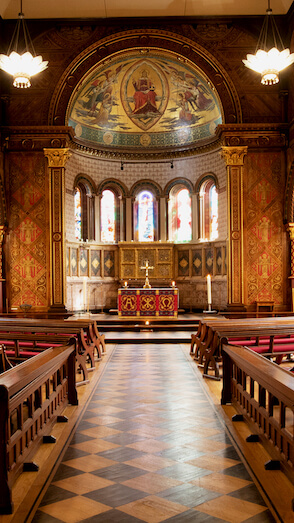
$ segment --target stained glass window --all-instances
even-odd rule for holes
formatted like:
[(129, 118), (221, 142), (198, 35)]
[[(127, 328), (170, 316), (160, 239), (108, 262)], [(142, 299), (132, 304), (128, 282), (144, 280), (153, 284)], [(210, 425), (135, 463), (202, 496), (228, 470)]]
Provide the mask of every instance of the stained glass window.
[(74, 198), (75, 218), (75, 238), (78, 240), (82, 240), (82, 215), (81, 196), (81, 192), (79, 188), (76, 188)]
[(200, 192), (200, 236), (202, 240), (212, 241), (218, 238), (218, 195), (215, 183), (212, 179), (208, 179), (202, 184)]
[(169, 202), (169, 237), (171, 241), (178, 242), (184, 242), (191, 241), (192, 237), (191, 216), (191, 198), (188, 189), (184, 188), (179, 189), (175, 187), (171, 192)]
[(101, 241), (106, 242), (115, 242), (116, 238), (115, 237), (115, 196), (113, 192), (109, 190), (105, 190), (102, 192), (101, 205)]
[(218, 236), (218, 196), (215, 185), (214, 185), (210, 188), (209, 193), (209, 199), (210, 221), (210, 240), (214, 240), (219, 237)]
[(137, 236), (139, 241), (154, 241), (154, 198), (151, 192), (145, 190), (138, 194), (137, 201)]

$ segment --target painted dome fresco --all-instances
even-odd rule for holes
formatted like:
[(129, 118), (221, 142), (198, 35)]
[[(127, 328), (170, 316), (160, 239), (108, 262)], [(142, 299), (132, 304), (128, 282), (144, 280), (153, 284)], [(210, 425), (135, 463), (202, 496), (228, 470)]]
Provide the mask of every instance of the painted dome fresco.
[(217, 125), (222, 123), (222, 112), (217, 94), (205, 76), (195, 65), (168, 52), (153, 50), (145, 53), (141, 50), (131, 50), (106, 61), (90, 71), (72, 97), (68, 112), (67, 123), (74, 128), (76, 137), (79, 142), (84, 142), (98, 148), (105, 147), (120, 150), (144, 149), (145, 151), (164, 148), (193, 147), (212, 140)]

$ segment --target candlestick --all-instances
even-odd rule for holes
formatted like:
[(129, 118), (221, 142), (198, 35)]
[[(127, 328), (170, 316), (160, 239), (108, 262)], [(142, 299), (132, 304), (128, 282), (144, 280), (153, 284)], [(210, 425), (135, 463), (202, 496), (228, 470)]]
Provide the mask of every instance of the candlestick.
[(209, 273), (207, 276), (207, 299), (208, 305), (211, 305), (212, 301), (211, 292), (211, 276)]

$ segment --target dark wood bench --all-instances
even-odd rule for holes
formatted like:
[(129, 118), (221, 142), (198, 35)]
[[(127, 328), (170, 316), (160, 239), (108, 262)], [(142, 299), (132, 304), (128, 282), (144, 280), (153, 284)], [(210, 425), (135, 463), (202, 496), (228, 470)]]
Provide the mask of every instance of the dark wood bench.
[[(9, 317), (4, 318), (0, 318), (0, 326), (9, 323), (7, 324), (21, 325), (30, 327), (37, 326), (52, 328), (56, 328), (59, 330), (55, 333), (63, 333), (68, 335), (75, 331), (78, 328), (82, 329), (86, 343), (90, 344), (94, 344), (95, 349), (98, 358), (102, 358), (102, 354), (106, 352), (105, 338), (104, 334), (100, 334), (98, 328), (96, 320), (85, 320), (81, 319), (73, 320), (63, 320), (43, 319), (31, 318), (33, 319)], [(49, 332), (53, 332), (51, 329)]]
[(4, 372), (0, 377), (0, 510), (0, 514), (9, 514), (13, 512), (13, 505), (11, 497), (11, 487), (20, 473), (29, 468), (33, 456), (44, 437), (49, 436), (53, 425), (58, 420), (67, 404), (77, 405), (75, 366), (76, 339), (72, 338), (69, 344), (48, 349), (20, 364)]
[[(96, 337), (94, 322), (80, 320), (76, 321), (36, 319), (16, 318), (0, 318), (0, 340), (4, 340), (4, 335), (11, 334), (25, 334), (50, 336), (61, 336), (60, 341), (73, 335), (77, 340), (77, 368), (83, 375), (83, 381), (79, 382), (79, 385), (88, 381), (88, 371), (95, 370), (95, 352), (97, 355), (97, 360), (101, 359), (104, 349), (102, 343), (105, 343), (103, 334), (100, 338)], [(48, 346), (46, 337), (43, 339), (44, 347)]]
[[(219, 380), (219, 364), (221, 360), (221, 347), (222, 343), (233, 343), (248, 347), (252, 350), (270, 358), (274, 357), (279, 358), (278, 362), (280, 362), (282, 356), (286, 354), (290, 354), (294, 353), (294, 326), (293, 322), (288, 320), (284, 321), (280, 318), (274, 318), (267, 318), (265, 322), (264, 319), (257, 319), (252, 323), (252, 319), (248, 320), (238, 320), (210, 321), (203, 325), (198, 343), (195, 350), (195, 357), (200, 365), (204, 366), (203, 376), (208, 377), (213, 377)], [(209, 374), (209, 369), (213, 369), (214, 377)], [(202, 332), (205, 332), (205, 336), (201, 338)]]
[(6, 354), (3, 346), (1, 344), (0, 346), (0, 374), (13, 367)]
[[(244, 420), (249, 426), (254, 436), (246, 439), (250, 446), (262, 443), (270, 455), (271, 460), (265, 464), (266, 470), (273, 470), (279, 468), (288, 476), (292, 483), (294, 483), (294, 446), (293, 423), (294, 387), (294, 375), (276, 365), (249, 349), (223, 343), (222, 347), (223, 367), (223, 380), (222, 405), (232, 404), (240, 416), (232, 419), (238, 421)], [(289, 499), (289, 508), (293, 510), (293, 500)]]

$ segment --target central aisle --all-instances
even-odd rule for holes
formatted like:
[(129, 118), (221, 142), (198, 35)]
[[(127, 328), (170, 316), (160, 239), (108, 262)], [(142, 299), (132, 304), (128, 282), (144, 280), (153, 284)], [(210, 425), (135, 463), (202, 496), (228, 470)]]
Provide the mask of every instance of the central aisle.
[(222, 521), (260, 523), (274, 522), (273, 518), (225, 432), (223, 424), (203, 385), (203, 380), (196, 367), (189, 359), (186, 347), (179, 345), (143, 345), (116, 345), (62, 462), (33, 519), (34, 523), (83, 522), (138, 523), (143, 521), (153, 523), (164, 521), (183, 523), (188, 522), (213, 523)]

